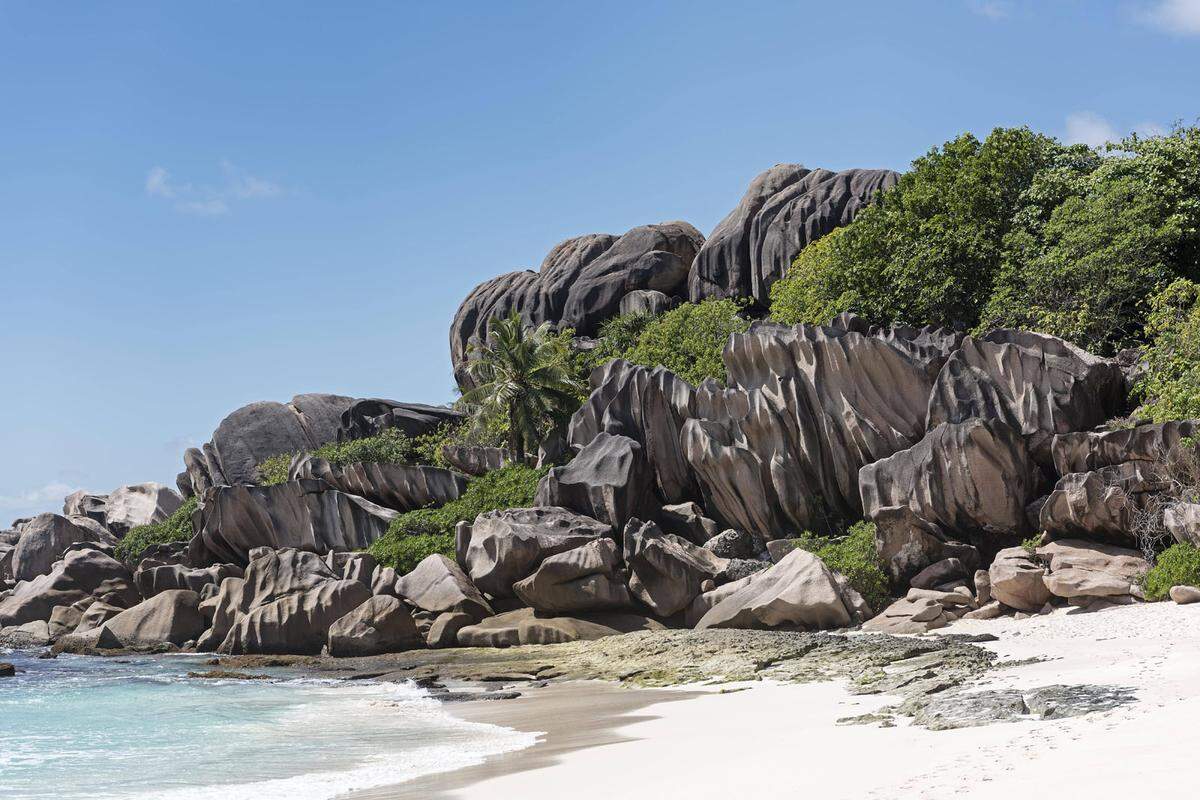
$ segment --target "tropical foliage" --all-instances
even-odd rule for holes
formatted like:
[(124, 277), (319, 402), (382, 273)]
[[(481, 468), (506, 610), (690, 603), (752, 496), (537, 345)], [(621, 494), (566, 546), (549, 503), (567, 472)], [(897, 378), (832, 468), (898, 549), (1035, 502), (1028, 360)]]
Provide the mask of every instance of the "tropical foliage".
[(162, 522), (149, 525), (133, 527), (116, 546), (115, 553), (118, 558), (130, 564), (135, 564), (140, 558), (143, 552), (152, 546), (158, 544), (186, 541), (190, 540), (194, 534), (192, 516), (198, 507), (198, 498), (194, 496), (187, 499), (172, 515)]

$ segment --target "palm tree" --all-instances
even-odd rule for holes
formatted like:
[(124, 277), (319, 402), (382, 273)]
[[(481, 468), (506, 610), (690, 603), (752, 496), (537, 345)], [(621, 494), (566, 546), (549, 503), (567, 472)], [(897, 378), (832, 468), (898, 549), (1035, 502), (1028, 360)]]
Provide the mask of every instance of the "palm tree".
[(513, 311), (507, 318), (493, 318), (489, 323), (486, 344), (471, 346), (467, 367), (474, 388), (463, 394), (462, 403), (471, 411), (474, 430), (479, 431), (497, 423), (507, 423), (509, 446), (518, 462), (540, 444), (547, 435), (566, 420), (579, 404), (582, 384), (572, 375), (567, 347), (563, 340), (552, 335), (549, 323), (544, 323), (532, 329), (525, 326), (517, 312)]

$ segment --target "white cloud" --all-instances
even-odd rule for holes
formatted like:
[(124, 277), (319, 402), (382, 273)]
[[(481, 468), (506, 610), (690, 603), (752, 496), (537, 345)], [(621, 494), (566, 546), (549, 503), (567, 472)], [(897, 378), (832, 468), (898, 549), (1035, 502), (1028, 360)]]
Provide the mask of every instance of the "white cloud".
[(1163, 125), (1150, 121), (1137, 124), (1134, 128), (1134, 132), (1143, 138), (1163, 136), (1171, 132)]
[(1200, 0), (1159, 0), (1152, 5), (1141, 9), (1138, 15), (1143, 22), (1164, 32), (1179, 36), (1200, 35)]
[(1097, 147), (1120, 138), (1111, 124), (1101, 116), (1093, 112), (1079, 112), (1068, 115), (1066, 125), (1065, 141), (1069, 144), (1085, 144), (1091, 147)]
[(990, 20), (996, 21), (1008, 18), (1011, 15), (1012, 7), (1011, 3), (1004, 0), (970, 0), (968, 4), (970, 9), (975, 13)]
[(256, 176), (223, 159), (220, 163), (222, 178), (220, 185), (212, 187), (196, 187), (189, 183), (176, 183), (166, 168), (156, 165), (149, 170), (144, 185), (147, 196), (174, 202), (175, 209), (181, 212), (201, 216), (220, 216), (230, 213), (234, 201), (270, 199), (285, 195), (284, 189), (277, 183)]
[(39, 488), (33, 489), (13, 495), (0, 495), (0, 509), (8, 511), (18, 511), (22, 512), (52, 504), (60, 504), (66, 496), (78, 489), (62, 482), (51, 482)]

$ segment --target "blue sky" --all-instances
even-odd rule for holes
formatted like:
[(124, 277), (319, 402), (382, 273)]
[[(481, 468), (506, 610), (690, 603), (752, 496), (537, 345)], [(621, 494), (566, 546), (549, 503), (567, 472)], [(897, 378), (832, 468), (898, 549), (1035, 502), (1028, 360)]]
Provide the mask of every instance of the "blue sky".
[(335, 3), (45, 3), (0, 1), (0, 528), (14, 517), (57, 508), (66, 492), (147, 480), (172, 481), (184, 447), (205, 441), (224, 414), (246, 402), (315, 390), (436, 403), (453, 399), (446, 331), (457, 304), (475, 284), (500, 272), (537, 265), (550, 246), (569, 236), (673, 219), (689, 220), (705, 233), (734, 205), (755, 173), (784, 160), (831, 168), (904, 166), (931, 146), (963, 132), (1023, 124), (1070, 139), (1094, 142), (1135, 129), (1153, 131), (1200, 115), (1200, 0), (1127, 2), (959, 0), (941, 2)]

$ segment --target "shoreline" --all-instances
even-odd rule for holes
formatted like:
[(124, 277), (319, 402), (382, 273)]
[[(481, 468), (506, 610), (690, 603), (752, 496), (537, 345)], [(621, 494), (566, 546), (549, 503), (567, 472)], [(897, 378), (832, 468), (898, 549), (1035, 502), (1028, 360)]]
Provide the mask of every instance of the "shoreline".
[[(803, 790), (830, 800), (887, 799), (898, 797), (1012, 799), (1059, 787), (1090, 798), (1126, 798), (1140, 792), (1177, 790), (1200, 743), (1195, 723), (1200, 706), (1200, 608), (1141, 603), (1083, 614), (1067, 609), (1042, 617), (960, 622), (936, 635), (993, 634), (999, 638), (982, 644), (998, 657), (995, 666), (965, 683), (966, 697), (1057, 685), (1121, 687), (1131, 690), (1134, 701), (1079, 716), (1039, 719), (1032, 714), (949, 730), (934, 730), (899, 715), (882, 724), (847, 724), (845, 718), (884, 712), (901, 697), (894, 694), (855, 694), (843, 678), (803, 684), (771, 680), (679, 689), (649, 690), (595, 682), (558, 682), (518, 700), (477, 702), (446, 707), (447, 712), (465, 719), (545, 733), (534, 747), (488, 759), (484, 764), (351, 795), (352, 800), (481, 800), (498, 797), (608, 799), (615, 793), (635, 798), (793, 797)], [(587, 704), (583, 686), (606, 697), (606, 703)]]

